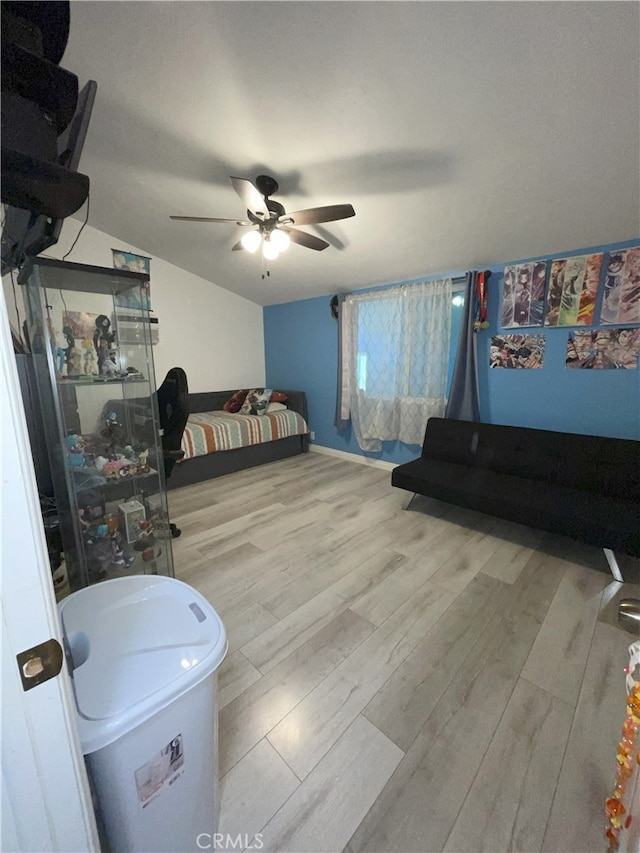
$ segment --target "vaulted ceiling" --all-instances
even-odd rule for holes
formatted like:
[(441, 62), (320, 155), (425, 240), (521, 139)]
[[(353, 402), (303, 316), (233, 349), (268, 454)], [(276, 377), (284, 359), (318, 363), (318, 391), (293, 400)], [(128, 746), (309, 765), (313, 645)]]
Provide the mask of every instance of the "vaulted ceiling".
[[(134, 245), (262, 305), (272, 304), (636, 237), (640, 234), (640, 5), (632, 2), (142, 2), (72, 2), (70, 39), (61, 65), (78, 74), (81, 85), (90, 78), (98, 82), (98, 92), (80, 169), (92, 179), (90, 224), (115, 236), (123, 246)], [(262, 172), (275, 176), (281, 188), (275, 197), (289, 210), (346, 202), (354, 204), (356, 218), (304, 228), (331, 243), (322, 253), (295, 245), (269, 265), (270, 277), (263, 279), (259, 256), (230, 251), (243, 232), (236, 224), (172, 222), (170, 214), (246, 218), (246, 210), (228, 181), (231, 175), (253, 179)]]

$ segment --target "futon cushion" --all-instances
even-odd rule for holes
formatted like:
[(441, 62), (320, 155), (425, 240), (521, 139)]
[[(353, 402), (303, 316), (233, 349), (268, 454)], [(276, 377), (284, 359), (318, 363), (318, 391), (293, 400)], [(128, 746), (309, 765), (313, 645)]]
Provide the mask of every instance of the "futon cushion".
[(392, 485), (417, 493), (524, 524), (580, 539), (607, 548), (640, 554), (640, 506), (635, 502), (612, 498), (606, 500), (592, 492), (459, 464), (421, 458), (396, 467), (392, 473)]

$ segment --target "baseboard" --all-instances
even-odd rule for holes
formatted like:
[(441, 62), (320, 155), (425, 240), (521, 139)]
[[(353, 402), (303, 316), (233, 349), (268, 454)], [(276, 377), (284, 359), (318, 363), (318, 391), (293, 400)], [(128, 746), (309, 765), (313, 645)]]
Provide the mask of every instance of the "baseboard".
[(309, 451), (336, 457), (344, 460), (371, 467), (374, 467), (389, 471), (394, 470), (398, 463), (393, 463), (382, 460), (374, 459), (347, 452), (311, 443), (309, 446)]

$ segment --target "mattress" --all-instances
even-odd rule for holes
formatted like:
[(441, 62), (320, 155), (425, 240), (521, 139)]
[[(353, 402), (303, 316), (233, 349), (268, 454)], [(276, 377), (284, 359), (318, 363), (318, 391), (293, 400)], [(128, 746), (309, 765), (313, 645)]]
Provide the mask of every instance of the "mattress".
[(304, 418), (296, 412), (288, 409), (264, 415), (247, 415), (233, 414), (221, 411), (195, 413), (190, 415), (183, 435), (182, 448), (185, 453), (184, 460), (219, 451), (230, 450), (277, 440), (297, 435), (306, 435), (309, 430)]

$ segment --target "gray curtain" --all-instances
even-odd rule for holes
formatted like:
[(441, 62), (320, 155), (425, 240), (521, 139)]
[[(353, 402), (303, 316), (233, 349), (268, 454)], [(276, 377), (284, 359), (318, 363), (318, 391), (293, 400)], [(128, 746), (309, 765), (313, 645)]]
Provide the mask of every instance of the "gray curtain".
[(477, 369), (477, 334), (474, 330), (477, 271), (471, 271), (466, 274), (465, 301), (460, 333), (450, 392), (444, 416), (446, 418), (468, 421), (480, 421)]
[(343, 434), (347, 429), (350, 423), (350, 417), (345, 419), (342, 412), (343, 406), (343, 389), (342, 385), (343, 377), (343, 306), (348, 294), (342, 293), (337, 295), (338, 299), (337, 340), (337, 373), (336, 396), (336, 408), (334, 422), (339, 434)]

